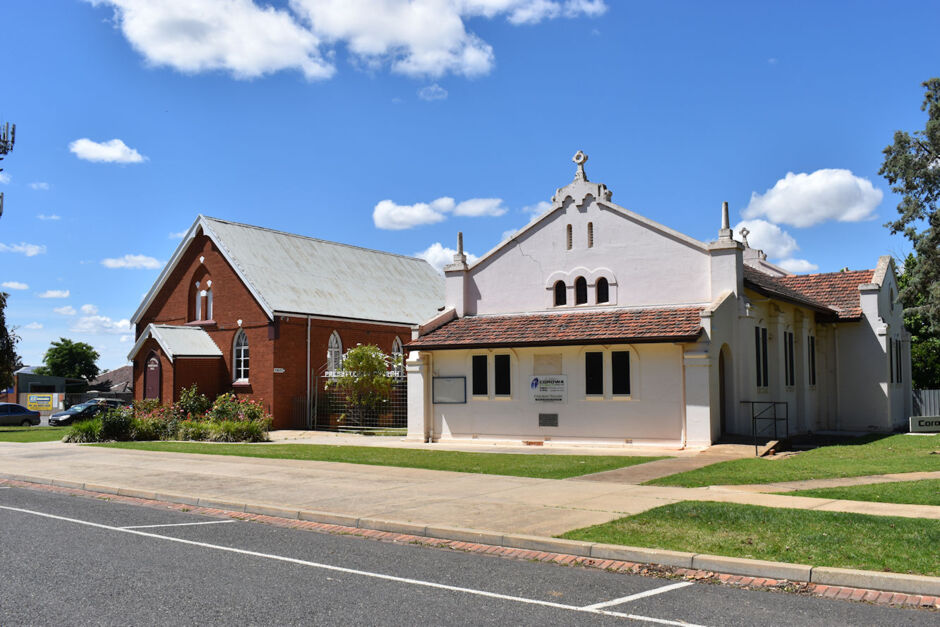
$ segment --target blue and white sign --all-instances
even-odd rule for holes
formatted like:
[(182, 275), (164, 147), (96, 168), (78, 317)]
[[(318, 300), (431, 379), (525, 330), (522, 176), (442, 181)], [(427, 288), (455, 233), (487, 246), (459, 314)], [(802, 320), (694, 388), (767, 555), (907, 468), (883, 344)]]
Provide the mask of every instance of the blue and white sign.
[(531, 400), (535, 402), (556, 403), (567, 403), (567, 379), (566, 375), (539, 375), (530, 377), (530, 383), (529, 387)]

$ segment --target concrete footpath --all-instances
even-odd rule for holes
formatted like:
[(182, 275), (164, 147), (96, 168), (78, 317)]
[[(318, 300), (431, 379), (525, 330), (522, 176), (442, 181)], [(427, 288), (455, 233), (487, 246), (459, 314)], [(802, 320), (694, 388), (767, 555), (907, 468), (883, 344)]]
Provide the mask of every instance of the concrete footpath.
[[(576, 555), (590, 554), (599, 545), (551, 539), (554, 535), (684, 500), (718, 501), (778, 507), (924, 518), (940, 521), (940, 507), (858, 502), (757, 493), (735, 487), (687, 488), (645, 486), (613, 482), (536, 479), (339, 463), (137, 451), (72, 445), (51, 442), (31, 444), (0, 443), (0, 477), (182, 503), (188, 503), (296, 518), (359, 526), (424, 535), (433, 528), (473, 530), (479, 542), (484, 536), (518, 548), (549, 547)], [(940, 578), (871, 573), (833, 569), (815, 569), (821, 573), (837, 570), (840, 584), (908, 593), (940, 595)], [(733, 559), (714, 556), (698, 556), (698, 567), (724, 572), (809, 581), (812, 567)], [(635, 548), (631, 560), (693, 568), (694, 554)], [(614, 548), (601, 548), (605, 555), (613, 555)], [(515, 546), (504, 542), (514, 537)], [(622, 557), (629, 548), (620, 547)]]

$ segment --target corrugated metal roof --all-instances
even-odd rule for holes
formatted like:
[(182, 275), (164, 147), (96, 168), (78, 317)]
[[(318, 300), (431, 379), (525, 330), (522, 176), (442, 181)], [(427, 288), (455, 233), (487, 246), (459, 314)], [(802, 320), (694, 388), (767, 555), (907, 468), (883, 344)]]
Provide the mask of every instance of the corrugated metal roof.
[(178, 357), (222, 357), (222, 352), (205, 330), (199, 327), (148, 324), (128, 356), (132, 361), (147, 339), (153, 337), (157, 342), (171, 361)]
[(444, 302), (444, 280), (425, 260), (346, 245), (203, 216), (204, 227), (211, 230), (224, 252), (271, 311), (315, 314), (335, 317), (415, 324), (433, 317)]

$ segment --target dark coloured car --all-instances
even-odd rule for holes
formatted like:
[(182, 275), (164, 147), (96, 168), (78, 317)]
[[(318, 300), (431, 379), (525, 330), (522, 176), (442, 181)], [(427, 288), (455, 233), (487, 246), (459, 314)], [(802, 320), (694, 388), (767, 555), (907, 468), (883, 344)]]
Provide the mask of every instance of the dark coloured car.
[(66, 426), (77, 422), (95, 417), (109, 409), (119, 407), (125, 404), (120, 401), (112, 399), (93, 399), (88, 401), (75, 405), (64, 411), (55, 413), (50, 416), (49, 421), (49, 426)]
[(40, 412), (31, 410), (18, 404), (10, 403), (0, 403), (0, 425), (10, 425), (35, 426), (40, 424)]

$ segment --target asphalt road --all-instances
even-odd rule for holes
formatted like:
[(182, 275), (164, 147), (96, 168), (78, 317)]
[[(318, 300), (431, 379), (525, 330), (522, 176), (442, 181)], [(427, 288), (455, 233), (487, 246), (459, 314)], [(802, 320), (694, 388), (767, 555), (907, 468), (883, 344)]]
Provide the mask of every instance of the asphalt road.
[(270, 526), (41, 491), (0, 487), (0, 625), (45, 624), (352, 624), (413, 625), (417, 624), (548, 625), (627, 623), (725, 625), (937, 625), (940, 615), (924, 610), (891, 608), (777, 592), (751, 591), (726, 586), (683, 582), (526, 561)]

